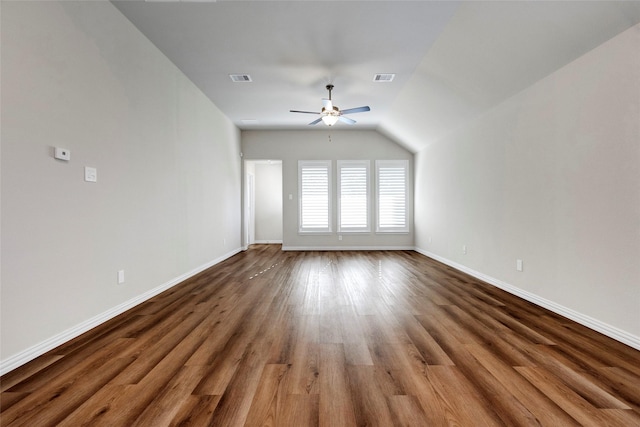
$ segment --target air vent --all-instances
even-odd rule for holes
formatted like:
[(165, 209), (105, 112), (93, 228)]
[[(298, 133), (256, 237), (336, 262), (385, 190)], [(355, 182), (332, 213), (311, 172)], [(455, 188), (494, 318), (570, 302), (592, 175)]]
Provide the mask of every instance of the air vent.
[(233, 82), (252, 82), (252, 81), (251, 77), (247, 74), (231, 74), (230, 77)]
[(390, 82), (394, 79), (395, 75), (396, 74), (392, 74), (386, 73), (388, 74), (375, 74), (373, 80), (375, 82)]

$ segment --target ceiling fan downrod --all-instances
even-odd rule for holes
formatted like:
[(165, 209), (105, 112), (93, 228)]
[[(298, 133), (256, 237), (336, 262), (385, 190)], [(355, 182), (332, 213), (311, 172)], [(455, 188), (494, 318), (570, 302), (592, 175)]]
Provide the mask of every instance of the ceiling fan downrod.
[(334, 87), (334, 85), (332, 84), (328, 84), (327, 83), (326, 88), (329, 92), (329, 100), (332, 100), (332, 90)]

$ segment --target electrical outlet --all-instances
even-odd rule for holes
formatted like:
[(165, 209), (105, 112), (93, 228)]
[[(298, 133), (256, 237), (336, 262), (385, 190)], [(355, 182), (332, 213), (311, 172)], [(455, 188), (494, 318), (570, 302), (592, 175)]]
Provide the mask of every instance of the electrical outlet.
[(120, 270), (117, 272), (117, 276), (118, 284), (120, 284), (124, 283), (125, 279), (124, 274), (124, 270)]
[(342, 235), (338, 235), (338, 240), (341, 241), (342, 241)]
[(467, 245), (462, 245), (462, 252), (463, 254), (467, 254)]
[(516, 270), (520, 272), (524, 271), (523, 270), (523, 260), (519, 259), (517, 259), (516, 264)]

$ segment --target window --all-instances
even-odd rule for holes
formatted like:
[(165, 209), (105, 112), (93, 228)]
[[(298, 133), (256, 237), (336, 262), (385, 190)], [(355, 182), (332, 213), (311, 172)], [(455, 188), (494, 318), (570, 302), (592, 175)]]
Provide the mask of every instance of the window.
[(377, 232), (409, 232), (407, 216), (407, 206), (408, 164), (408, 160), (381, 160), (376, 162), (377, 211)]
[(339, 232), (365, 232), (370, 231), (369, 220), (369, 161), (338, 161), (338, 228)]
[(299, 232), (331, 232), (331, 161), (299, 161)]

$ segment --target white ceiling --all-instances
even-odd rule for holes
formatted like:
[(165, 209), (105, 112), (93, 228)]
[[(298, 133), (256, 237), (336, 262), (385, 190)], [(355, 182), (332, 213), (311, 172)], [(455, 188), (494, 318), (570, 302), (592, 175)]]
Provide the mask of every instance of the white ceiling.
[[(341, 109), (370, 105), (372, 111), (349, 116), (358, 121), (353, 127), (340, 123), (335, 128), (377, 129), (415, 152), (640, 21), (640, 2), (582, 1), (453, 2), (441, 1), (202, 1), (117, 1), (113, 4), (175, 64), (241, 129), (309, 129), (308, 124), (317, 116), (289, 113), (290, 109), (320, 111), (322, 98), (327, 98), (326, 83), (334, 83), (333, 100)], [(375, 73), (396, 73), (395, 81), (388, 83), (372, 82)], [(233, 83), (229, 74), (249, 74), (254, 81), (248, 83)], [(325, 125), (317, 124), (313, 129), (323, 129)]]

